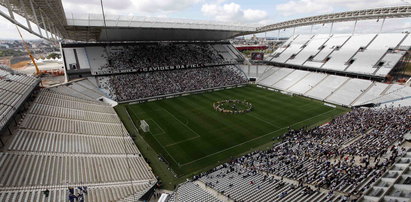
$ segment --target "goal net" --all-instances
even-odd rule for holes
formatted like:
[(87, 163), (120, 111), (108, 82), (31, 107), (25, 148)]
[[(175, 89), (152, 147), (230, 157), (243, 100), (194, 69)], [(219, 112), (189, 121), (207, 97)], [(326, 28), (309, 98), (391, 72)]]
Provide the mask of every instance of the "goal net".
[(141, 120), (140, 123), (140, 128), (145, 132), (149, 132), (150, 130), (148, 123), (144, 120)]

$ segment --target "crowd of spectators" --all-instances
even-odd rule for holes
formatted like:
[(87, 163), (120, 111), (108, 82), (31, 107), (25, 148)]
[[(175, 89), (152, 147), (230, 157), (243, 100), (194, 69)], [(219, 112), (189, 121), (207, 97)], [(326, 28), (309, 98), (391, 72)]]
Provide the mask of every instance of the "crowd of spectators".
[(210, 171), (194, 177), (194, 179), (207, 178), (210, 174), (226, 168), (228, 173), (233, 172), (246, 172), (256, 172), (286, 178), (297, 181), (300, 186), (308, 185), (329, 190), (331, 192), (337, 191), (352, 195), (360, 195), (394, 163), (397, 157), (406, 153), (405, 148), (398, 146), (403, 142), (403, 137), (411, 128), (411, 107), (401, 107), (397, 108), (367, 109), (355, 109), (348, 113), (334, 119), (325, 125), (311, 129), (290, 130), (281, 137), (282, 141), (274, 145), (271, 149), (253, 152), (237, 158)]
[(135, 71), (144, 70), (145, 68), (174, 66), (183, 65), (200, 65), (221, 64), (224, 62), (224, 58), (213, 48), (211, 44), (201, 43), (146, 43), (148, 44), (143, 43), (139, 44), (133, 44), (118, 46), (107, 47), (107, 56), (103, 56), (107, 59), (108, 63), (101, 67), (100, 71)]
[(387, 108), (383, 110), (366, 110), (367, 115), (364, 119), (366, 118), (365, 127), (369, 129), (366, 134), (361, 136), (359, 140), (358, 140), (346, 147), (341, 151), (343, 154), (347, 154), (360, 156), (367, 157), (380, 157), (387, 152), (388, 147), (397, 141), (402, 139), (404, 133), (410, 130), (411, 126), (410, 108), (406, 107), (401, 108), (396, 108), (394, 111), (393, 108)]
[(134, 100), (138, 99), (171, 94), (214, 88), (243, 84), (247, 82), (246, 76), (238, 69), (234, 66), (217, 66), (213, 67), (184, 69), (165, 71), (159, 71), (143, 73), (134, 73), (99, 77), (99, 81), (105, 81), (102, 86), (107, 86), (112, 98), (118, 101)]

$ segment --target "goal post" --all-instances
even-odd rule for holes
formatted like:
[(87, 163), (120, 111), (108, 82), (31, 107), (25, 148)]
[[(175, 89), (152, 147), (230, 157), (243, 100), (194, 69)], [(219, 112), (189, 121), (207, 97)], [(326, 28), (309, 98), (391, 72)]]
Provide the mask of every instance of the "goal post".
[(149, 124), (144, 120), (140, 120), (140, 127), (143, 132), (150, 132)]

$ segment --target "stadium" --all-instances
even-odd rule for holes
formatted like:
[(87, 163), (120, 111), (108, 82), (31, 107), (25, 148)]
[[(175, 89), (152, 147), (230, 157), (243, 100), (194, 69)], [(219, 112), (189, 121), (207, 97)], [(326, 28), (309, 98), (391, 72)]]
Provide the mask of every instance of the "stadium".
[[(302, 18), (260, 26), (238, 23), (146, 17), (105, 15), (102, 1), (102, 14), (67, 15), (60, 0), (0, 0), (0, 15), (26, 32), (57, 44), (60, 51), (65, 81), (54, 85), (45, 86), (46, 76), (26, 46), (35, 74), (29, 75), (5, 66), (0, 67), (0, 202), (33, 201), (107, 202), (112, 201), (185, 201), (245, 201), (387, 201), (408, 202), (411, 198), (411, 80), (408, 74), (410, 60), (411, 34), (407, 32), (383, 32), (359, 33), (355, 31), (357, 23), (365, 20), (382, 21), (381, 30), (386, 20), (411, 17), (411, 6), (387, 7), (339, 12)], [(278, 31), (278, 35), (271, 45), (265, 36), (264, 44), (235, 44), (248, 36)], [(331, 24), (330, 33), (297, 33), (295, 27)], [(352, 33), (333, 33), (333, 24), (342, 22), (355, 22)], [(279, 36), (281, 30), (292, 30), (291, 36), (283, 38)]]

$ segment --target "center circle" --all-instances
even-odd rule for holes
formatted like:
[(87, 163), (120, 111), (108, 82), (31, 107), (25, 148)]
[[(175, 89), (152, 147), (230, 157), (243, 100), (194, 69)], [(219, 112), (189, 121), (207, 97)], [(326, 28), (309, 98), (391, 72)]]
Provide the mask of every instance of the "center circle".
[(253, 107), (251, 103), (245, 100), (239, 100), (236, 99), (232, 100), (224, 100), (213, 103), (213, 108), (217, 111), (224, 113), (239, 114), (248, 113), (246, 112), (251, 112)]

